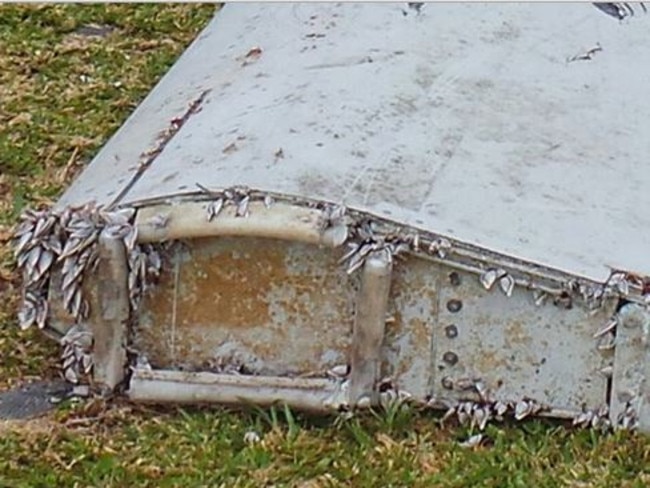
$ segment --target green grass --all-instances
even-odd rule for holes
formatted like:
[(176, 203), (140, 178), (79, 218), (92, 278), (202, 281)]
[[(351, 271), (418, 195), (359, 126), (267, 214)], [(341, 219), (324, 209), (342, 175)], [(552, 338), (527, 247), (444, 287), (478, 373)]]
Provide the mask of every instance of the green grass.
[[(488, 427), (491, 445), (468, 449), (459, 446), (456, 440), (468, 434), (462, 430), (441, 428), (433, 418), (421, 413), (391, 428), (370, 414), (338, 422), (330, 418), (305, 418), (280, 407), (270, 411), (254, 410), (235, 412), (222, 409), (150, 409), (125, 405), (99, 406), (91, 404), (63, 415), (59, 414), (51, 430), (33, 432), (26, 428), (4, 435), (0, 443), (0, 482), (14, 486), (57, 486), (339, 486), (553, 487), (558, 486), (646, 486), (650, 481), (648, 442), (641, 437), (623, 433), (609, 436), (597, 436), (587, 431), (573, 432), (563, 427), (540, 421), (531, 421), (516, 427)], [(248, 431), (255, 431), (261, 437), (258, 443), (246, 443), (245, 436)]]
[[(471, 450), (458, 444), (472, 433), (463, 428), (441, 427), (433, 416), (402, 409), (350, 418), (308, 418), (284, 408), (246, 410), (154, 408), (93, 400), (77, 406), (68, 405), (49, 417), (31, 422), (0, 423), (0, 487), (93, 486), (251, 486), (283, 486), (316, 487), (338, 486), (549, 487), (564, 486), (635, 487), (650, 486), (650, 441), (646, 437), (621, 433), (604, 436), (539, 420), (488, 427), (489, 442)], [(114, 132), (214, 13), (214, 5), (62, 5), (34, 6), (0, 5), (0, 352), (2, 359), (0, 386), (5, 387), (32, 378), (57, 376), (57, 346), (33, 331), (19, 333), (14, 318), (19, 284), (13, 266), (8, 239), (19, 212), (27, 205), (36, 206), (52, 202)], [(92, 38), (78, 33), (90, 24), (110, 27), (106, 35)], [(248, 444), (245, 437), (250, 430), (260, 435), (260, 442)]]

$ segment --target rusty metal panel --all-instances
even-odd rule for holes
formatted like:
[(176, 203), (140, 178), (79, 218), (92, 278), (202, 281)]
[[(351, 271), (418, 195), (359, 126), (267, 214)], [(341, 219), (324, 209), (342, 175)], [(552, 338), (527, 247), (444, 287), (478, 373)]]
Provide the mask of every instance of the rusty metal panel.
[[(166, 226), (170, 220), (158, 211), (139, 221), (133, 208), (110, 213), (98, 208), (70, 209), (67, 225), (65, 215), (29, 214), (21, 226), (24, 236), (50, 222), (53, 235), (45, 235), (19, 256), (36, 306), (43, 302), (44, 286), (60, 286), (66, 309), (76, 322), (61, 339), (65, 377), (73, 382), (85, 381), (94, 366), (94, 378), (112, 388), (121, 380), (127, 349), (132, 353), (130, 395), (135, 399), (193, 401), (231, 401), (239, 395), (265, 403), (286, 398), (310, 409), (356, 408), (390, 400), (394, 395), (434, 407), (442, 406), (479, 426), (507, 411), (519, 418), (535, 413), (572, 418), (576, 424), (606, 427), (620, 416), (623, 398), (632, 387), (638, 406), (624, 405), (628, 426), (645, 427), (646, 343), (624, 329), (636, 323), (643, 332), (647, 327), (647, 291), (635, 276), (616, 276), (603, 286), (489, 253), (428, 233), (420, 233), (357, 212), (308, 202), (297, 206), (318, 210), (317, 226), (311, 211), (302, 214), (308, 225), (292, 235), (310, 236), (306, 242), (268, 238), (282, 230), (258, 224), (263, 220), (247, 221), (251, 198), (266, 200), (265, 196), (229, 192), (196, 202), (169, 202), (176, 209), (174, 219), (181, 218), (183, 208), (201, 212), (189, 230), (221, 217), (227, 220), (208, 231), (242, 233), (234, 236), (214, 235), (164, 242), (137, 242), (138, 226)], [(47, 247), (37, 247), (59, 236), (64, 280), (57, 280)], [(345, 226), (346, 247), (311, 238), (334, 226)], [(629, 321), (613, 314), (624, 299), (640, 309), (643, 320)], [(25, 302), (22, 321), (26, 327), (44, 312)], [(215, 216), (208, 211), (217, 198), (229, 209)], [(285, 215), (301, 215), (273, 203), (265, 209)], [(129, 322), (128, 344), (124, 344), (123, 324)], [(256, 228), (264, 237), (249, 237)], [(40, 254), (48, 267), (42, 273)]]
[(350, 344), (358, 277), (347, 275), (342, 267), (337, 265), (338, 255), (330, 249), (303, 244), (266, 239), (224, 237), (216, 239), (196, 239), (174, 247), (166, 253), (159, 284), (143, 299), (134, 331), (134, 346), (156, 368), (214, 371), (245, 371), (251, 374), (277, 375), (326, 374), (328, 369), (347, 362), (347, 353)]
[[(250, 238), (196, 239), (168, 250), (159, 284), (144, 298), (134, 330), (134, 347), (156, 369), (178, 369), (189, 371), (240, 372), (270, 376), (326, 376), (327, 371), (350, 363), (351, 332), (358, 286), (357, 275), (348, 276), (337, 261), (341, 253), (311, 245)], [(381, 352), (382, 374), (420, 402), (433, 398), (447, 401), (480, 400), (473, 386), (479, 380), (490, 393), (491, 401), (515, 402), (525, 397), (562, 411), (579, 412), (584, 405), (594, 409), (607, 403), (608, 378), (598, 372), (611, 362), (611, 352), (598, 350), (594, 333), (613, 314), (615, 303), (610, 301), (594, 313), (576, 302), (569, 308), (552, 300), (537, 306), (531, 293), (518, 286), (509, 298), (500, 288), (487, 291), (475, 275), (432, 261), (412, 256), (395, 264), (391, 285), (386, 331)]]

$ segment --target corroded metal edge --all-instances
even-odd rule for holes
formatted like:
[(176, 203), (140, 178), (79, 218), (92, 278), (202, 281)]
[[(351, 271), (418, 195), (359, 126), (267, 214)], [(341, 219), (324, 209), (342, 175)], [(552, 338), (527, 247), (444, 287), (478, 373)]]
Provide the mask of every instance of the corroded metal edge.
[[(628, 300), (634, 300), (633, 290), (636, 285), (641, 293), (645, 291), (634, 275), (619, 273), (612, 273), (611, 282), (600, 284), (582, 280), (559, 271), (527, 263), (461, 243), (454, 242), (442, 236), (419, 231), (340, 206), (318, 202), (310, 202), (274, 195), (272, 201), (284, 200), (287, 204), (310, 209), (317, 208), (334, 217), (339, 225), (342, 220), (348, 228), (350, 250), (343, 259), (350, 273), (362, 268), (365, 283), (373, 279), (365, 275), (369, 261), (382, 255), (388, 270), (393, 257), (403, 253), (407, 253), (479, 275), (480, 282), (486, 288), (498, 287), (506, 296), (510, 296), (514, 287), (519, 286), (532, 290), (538, 305), (549, 296), (568, 309), (575, 298), (584, 300), (588, 308), (597, 309), (605, 302), (624, 297)], [(534, 415), (572, 419), (575, 426), (605, 428), (612, 426), (635, 428), (637, 423), (621, 422), (606, 404), (591, 409), (584, 406), (581, 411), (558, 410), (526, 398), (511, 404), (495, 403), (486, 398), (478, 402), (465, 401), (455, 405), (441, 405), (433, 398), (425, 406), (447, 409), (446, 418), (455, 414), (461, 422), (467, 421), (482, 427), (489, 421), (509, 414), (518, 420)], [(370, 380), (372, 368), (362, 373), (363, 357), (371, 362), (373, 357), (371, 342), (362, 340), (360, 323), (365, 321), (358, 319), (350, 366), (340, 378), (342, 387), (337, 391), (342, 394), (337, 408), (363, 407), (378, 403), (383, 404), (394, 400), (411, 401), (411, 396), (394, 385), (379, 388), (378, 379)], [(240, 217), (250, 217), (248, 202), (245, 211), (241, 212), (242, 197), (233, 199), (231, 189), (221, 192), (211, 192), (210, 198), (200, 207), (206, 214), (206, 220), (217, 219), (229, 198), (233, 200), (231, 209), (225, 216), (231, 226)], [(599, 350), (609, 350), (613, 345), (611, 337), (614, 333), (611, 321), (594, 334)], [(323, 401), (316, 406), (318, 395), (312, 391), (308, 409), (331, 410), (333, 403)], [(196, 209), (197, 202), (185, 202), (181, 199), (166, 203), (158, 202), (176, 209)], [(291, 393), (278, 397), (289, 404), (301, 408), (306, 399), (295, 402)], [(230, 401), (216, 392), (207, 393), (200, 387), (201, 394), (220, 402)], [(168, 218), (157, 218), (154, 211), (151, 217), (163, 227), (170, 223)], [(354, 352), (365, 348), (370, 350), (355, 360)], [(269, 202), (268, 195), (258, 193), (258, 199)], [(329, 219), (321, 217), (321, 227), (326, 228)], [(181, 218), (186, 212), (177, 210), (175, 218)], [(358, 298), (362, 309), (366, 301), (362, 295)], [(646, 303), (646, 296), (636, 296), (642, 304)], [(269, 206), (258, 204), (255, 208), (268, 210)], [(220, 232), (204, 231), (206, 235), (218, 235)], [(264, 398), (266, 403), (274, 401), (272, 395)], [(194, 390), (195, 386), (188, 386), (185, 395)], [(219, 211), (214, 212), (213, 202), (217, 202)], [(384, 283), (390, 284), (390, 271)], [(253, 235), (248, 230), (240, 235)], [(379, 309), (380, 298), (374, 308)], [(248, 195), (256, 193), (246, 189)]]
[[(203, 372), (183, 372), (171, 370), (152, 370), (146, 367), (138, 367), (133, 370), (127, 394), (132, 401), (156, 403), (162, 402), (199, 404), (204, 403), (215, 403), (231, 405), (244, 405), (251, 404), (267, 406), (279, 403), (301, 410), (327, 414), (344, 412), (370, 407), (371, 403), (365, 401), (354, 403), (349, 380), (344, 377), (336, 378), (294, 378), (238, 375)], [(552, 408), (527, 399), (512, 403), (465, 401), (451, 408), (443, 402), (433, 400), (424, 401), (411, 397), (408, 392), (397, 389), (394, 385), (385, 384), (379, 394), (378, 405), (386, 409), (398, 404), (420, 409), (445, 412), (440, 421), (444, 423), (454, 416), (461, 425), (469, 424), (482, 430), (487, 423), (512, 418), (517, 421), (533, 416), (573, 421), (573, 426), (607, 429), (613, 425), (608, 418), (609, 411), (606, 406), (597, 409), (580, 411)]]

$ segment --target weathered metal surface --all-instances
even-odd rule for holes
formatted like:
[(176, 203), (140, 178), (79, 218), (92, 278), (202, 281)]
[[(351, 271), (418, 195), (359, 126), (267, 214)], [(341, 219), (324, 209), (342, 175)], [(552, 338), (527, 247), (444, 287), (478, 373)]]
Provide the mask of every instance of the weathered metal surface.
[(328, 369), (345, 363), (351, 337), (358, 277), (348, 275), (337, 263), (338, 255), (325, 248), (303, 244), (264, 239), (223, 237), (218, 239), (195, 239), (175, 248), (166, 256), (158, 285), (143, 301), (134, 331), (133, 345), (157, 368), (218, 371), (245, 371), (252, 374), (283, 375), (326, 374)]
[[(325, 248), (260, 239), (221, 238), (192, 240), (167, 255), (158, 287), (144, 299), (134, 335), (133, 347), (157, 370), (211, 371), (268, 376), (327, 376), (327, 372), (351, 365), (351, 382), (365, 371), (361, 366), (376, 356), (365, 348), (370, 339), (357, 323), (357, 333), (352, 335), (356, 281), (348, 277), (337, 261), (339, 253)], [(396, 261), (390, 284), (386, 331), (378, 357), (383, 377), (419, 402), (435, 401), (452, 404), (459, 401), (515, 403), (526, 397), (549, 409), (579, 414), (584, 405), (593, 410), (608, 403), (608, 376), (599, 372), (611, 362), (611, 350), (600, 350), (594, 335), (613, 314), (617, 301), (610, 299), (594, 312), (577, 300), (567, 308), (566, 302), (549, 300), (538, 306), (532, 293), (522, 287), (485, 289), (478, 275), (414, 256)], [(349, 404), (353, 404), (368, 391), (350, 390)], [(363, 294), (356, 306), (357, 321), (365, 303)], [(333, 376), (347, 377), (347, 370)]]
[(376, 386), (381, 381), (381, 348), (385, 333), (386, 318), (392, 273), (392, 262), (388, 260), (385, 253), (380, 252), (370, 255), (366, 260), (363, 267), (361, 285), (356, 304), (352, 346), (348, 356), (351, 370), (350, 375), (350, 405), (364, 404), (369, 405), (379, 403), (379, 395)]
[[(590, 5), (488, 4), (428, 4), (418, 11), (395, 4), (237, 5), (227, 5), (59, 202), (54, 212), (27, 212), (19, 228), (17, 256), (27, 281), (19, 322), (62, 333), (65, 378), (77, 382), (94, 368), (94, 379), (113, 388), (122, 378), (127, 349), (131, 354), (129, 396), (144, 401), (288, 403), (299, 408), (326, 411), (401, 400), (448, 410), (444, 416), (481, 429), (492, 419), (545, 415), (573, 419), (575, 426), (650, 428), (648, 321), (650, 263), (644, 246), (650, 241), (649, 174), (640, 164), (649, 152), (650, 101), (643, 96), (650, 56), (644, 22), (619, 22)], [(91, 200), (109, 207), (71, 208)]]
[(93, 374), (93, 382), (98, 386), (112, 390), (123, 382), (128, 362), (126, 353), (127, 335), (127, 329), (130, 317), (130, 309), (128, 283), (128, 268), (126, 250), (122, 241), (104, 233), (99, 236), (98, 253), (97, 280), (89, 299), (90, 308), (92, 312), (91, 318), (88, 322), (88, 328), (94, 339), (93, 352), (94, 367)]
[[(404, 16), (404, 4), (228, 4), (61, 200), (61, 205), (94, 199), (105, 204), (128, 186), (141, 155), (158, 147), (158, 135), (174, 117), (184, 116), (192, 99), (202, 102), (120, 201), (124, 203), (194, 191), (197, 183), (215, 189), (238, 185), (279, 193), (338, 202), (423, 229), (433, 229), (464, 241), (604, 282), (611, 267), (650, 274), (644, 243), (650, 240), (650, 219), (646, 211), (650, 174), (643, 169), (650, 145), (646, 135), (650, 129), (650, 99), (643, 94), (650, 80), (646, 18), (640, 15), (621, 24), (589, 4), (433, 4)], [(596, 45), (603, 47), (587, 60), (576, 56)], [(636, 237), (622, 240), (618, 236), (632, 234)]]
[(522, 288), (516, 287), (509, 298), (499, 289), (485, 290), (477, 276), (442, 265), (417, 259), (409, 259), (396, 265), (392, 291), (392, 314), (388, 323), (384, 351), (384, 373), (393, 377), (396, 383), (418, 398), (430, 397), (445, 401), (482, 400), (473, 385), (480, 380), (494, 401), (513, 401), (527, 397), (562, 410), (579, 411), (583, 403), (593, 408), (607, 402), (607, 378), (598, 372), (608, 363), (608, 353), (599, 350), (593, 333), (612, 316), (616, 302), (612, 300), (595, 313), (576, 303), (569, 311), (549, 300), (540, 306), (535, 305), (533, 294)]
[(395, 382), (405, 387), (414, 397), (423, 399), (432, 393), (432, 380), (433, 352), (436, 348), (436, 343), (433, 338), (438, 311), (439, 274), (434, 271), (435, 267), (423, 260), (409, 259), (395, 264), (391, 286), (385, 338), (382, 351), (383, 360), (382, 365), (383, 376), (393, 378)]
[(209, 403), (218, 402), (228, 404), (248, 404), (269, 405), (281, 402), (306, 410), (322, 412), (325, 407), (331, 407), (333, 411), (341, 401), (347, 401), (345, 389), (342, 383), (327, 379), (307, 378), (263, 377), (219, 374), (204, 372), (153, 371), (140, 369), (135, 369), (128, 394), (133, 400), (184, 403)]
[(592, 335), (614, 314), (616, 300), (610, 300), (595, 312), (590, 312), (582, 303), (574, 302), (569, 310), (562, 304), (548, 300), (540, 306), (535, 305), (533, 294), (521, 287), (515, 287), (510, 298), (496, 285), (488, 292), (474, 275), (453, 271), (457, 285), (452, 285), (449, 270), (439, 266), (438, 271), (446, 284), (440, 288), (438, 321), (432, 337), (436, 344), (433, 372), (434, 378), (434, 396), (449, 398), (480, 400), (479, 395), (472, 384), (479, 379), (495, 401), (512, 401), (527, 397), (558, 409), (579, 410), (583, 404), (593, 408), (607, 403), (607, 379), (597, 373), (607, 361)]
[[(111, 213), (89, 207), (65, 217), (55, 212), (54, 232), (71, 232), (62, 238), (63, 279), (57, 280), (56, 267), (37, 275), (38, 266), (25, 267), (26, 274), (61, 289), (66, 311), (76, 322), (62, 337), (64, 377), (72, 382), (86, 381), (94, 366), (94, 382), (113, 388), (121, 381), (127, 346), (137, 359), (130, 385), (131, 398), (142, 400), (214, 401), (233, 402), (236, 398), (265, 403), (281, 400), (312, 410), (348, 408), (403, 399), (447, 410), (461, 421), (483, 428), (490, 419), (509, 414), (520, 420), (533, 413), (573, 419), (576, 425), (606, 428), (610, 425), (647, 428), (644, 388), (648, 362), (634, 340), (617, 344), (618, 323), (627, 321), (613, 313), (622, 297), (647, 314), (645, 282), (637, 276), (615, 274), (605, 284), (589, 283), (554, 270), (525, 263), (344, 208), (304, 202), (248, 207), (248, 197), (225, 192), (209, 195), (235, 207), (235, 214), (203, 215), (208, 220), (224, 218), (227, 222), (182, 242), (139, 243), (137, 231), (152, 222), (163, 228), (182, 215), (160, 215), (161, 207)], [(271, 214), (296, 215), (312, 207), (319, 212), (304, 214), (309, 236), (342, 225), (349, 242), (340, 250), (329, 241), (317, 246), (287, 228), (287, 239), (268, 239), (268, 235), (280, 236), (284, 220)], [(265, 208), (273, 225), (246, 224), (251, 209), (261, 212)], [(171, 202), (172, 208), (199, 209), (205, 214), (214, 199), (195, 203)], [(88, 244), (81, 246), (73, 229), (82, 229)], [(128, 321), (132, 324), (128, 340), (122, 327)], [(65, 260), (87, 255), (87, 263)], [(80, 296), (70, 306), (70, 292)], [(150, 275), (160, 278), (153, 288)], [(256, 229), (263, 237), (249, 237)]]
[(624, 427), (637, 426), (644, 431), (650, 431), (650, 312), (635, 304), (626, 304), (619, 312), (616, 318), (615, 339), (615, 351), (613, 360), (612, 405), (611, 412), (613, 421)]
[(143, 208), (137, 213), (138, 242), (156, 242), (184, 238), (207, 237), (221, 235), (230, 235), (263, 237), (334, 246), (342, 245), (347, 238), (347, 227), (343, 225), (328, 226), (326, 212), (318, 209), (294, 206), (286, 203), (268, 203), (264, 201), (246, 201), (245, 210), (240, 212), (243, 206), (218, 198), (218, 212), (215, 207), (215, 200), (199, 202), (185, 202), (174, 205), (159, 205)]

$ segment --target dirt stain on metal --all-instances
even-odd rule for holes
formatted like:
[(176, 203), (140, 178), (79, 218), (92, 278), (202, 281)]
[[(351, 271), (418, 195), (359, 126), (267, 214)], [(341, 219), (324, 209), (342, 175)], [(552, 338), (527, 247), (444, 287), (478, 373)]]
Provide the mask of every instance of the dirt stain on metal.
[(337, 264), (338, 254), (315, 246), (264, 239), (223, 237), (218, 239), (196, 239), (188, 244), (188, 249), (167, 260), (179, 262), (177, 286), (175, 291), (174, 262), (166, 262), (159, 285), (145, 301), (136, 330), (136, 347), (145, 352), (151, 363), (160, 367), (185, 366), (197, 369), (209, 362), (241, 362), (254, 372), (269, 374), (298, 374), (316, 370), (323, 370), (345, 362), (350, 341), (358, 277), (347, 275), (342, 267)]

